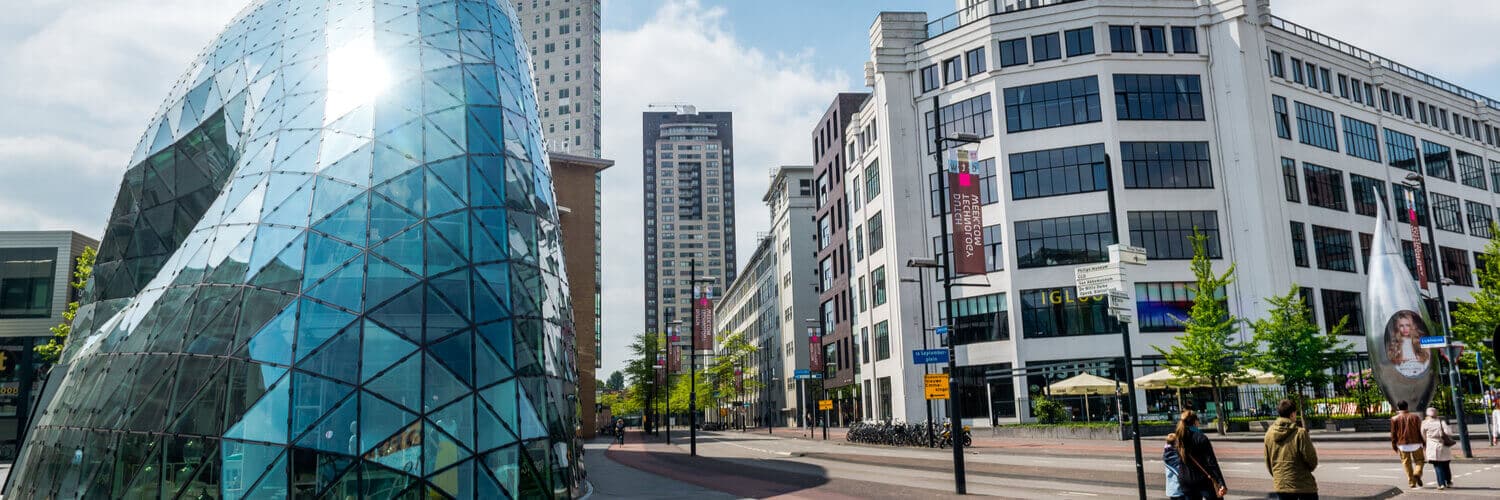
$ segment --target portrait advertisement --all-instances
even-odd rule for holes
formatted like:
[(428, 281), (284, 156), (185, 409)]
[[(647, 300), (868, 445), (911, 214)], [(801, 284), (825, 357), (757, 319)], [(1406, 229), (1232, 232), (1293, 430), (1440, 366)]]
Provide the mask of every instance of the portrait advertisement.
[(1431, 353), (1420, 345), (1421, 337), (1429, 335), (1427, 326), (1419, 313), (1409, 310), (1402, 310), (1394, 314), (1386, 324), (1384, 341), (1387, 357), (1398, 373), (1409, 378), (1419, 377), (1430, 368)]

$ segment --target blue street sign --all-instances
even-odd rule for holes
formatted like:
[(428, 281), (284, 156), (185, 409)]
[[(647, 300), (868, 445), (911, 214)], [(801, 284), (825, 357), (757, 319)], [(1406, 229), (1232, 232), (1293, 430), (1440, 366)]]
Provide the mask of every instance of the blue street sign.
[(945, 325), (935, 327), (935, 333), (938, 335), (945, 335), (949, 333), (949, 327)]
[(810, 370), (806, 369), (796, 369), (794, 372), (794, 378), (807, 378), (810, 374)]
[(1423, 348), (1436, 348), (1447, 347), (1448, 344), (1446, 336), (1424, 336), (1420, 338), (1420, 346)]
[(913, 361), (914, 364), (944, 364), (948, 363), (949, 358), (947, 349), (917, 349), (912, 351)]

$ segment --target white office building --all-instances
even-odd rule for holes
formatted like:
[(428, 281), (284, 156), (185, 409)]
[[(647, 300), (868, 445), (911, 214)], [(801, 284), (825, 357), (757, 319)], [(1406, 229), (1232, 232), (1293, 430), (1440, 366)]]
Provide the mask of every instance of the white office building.
[[(1500, 192), (1500, 102), (1274, 16), (1267, 0), (1171, 0), (991, 1), (957, 0), (958, 13), (933, 21), (918, 13), (882, 13), (870, 29), (871, 61), (866, 64), (866, 83), (874, 91), (847, 129), (848, 183), (856, 333), (860, 342), (861, 389), (872, 418), (925, 419), (921, 366), (912, 364), (911, 350), (922, 347), (922, 298), (929, 325), (952, 324), (965, 424), (982, 426), (1029, 419), (1028, 399), (1048, 384), (1084, 371), (1121, 380), (1112, 362), (1121, 355), (1120, 324), (1107, 315), (1105, 302), (1076, 298), (1074, 267), (1108, 261), (1106, 246), (1118, 242), (1147, 248), (1150, 264), (1130, 271), (1137, 319), (1126, 326), (1136, 355), (1152, 362), (1155, 347), (1173, 345), (1190, 306), (1189, 236), (1195, 227), (1209, 236), (1217, 270), (1237, 264), (1238, 278), (1224, 293), (1232, 314), (1261, 319), (1269, 306), (1264, 299), (1299, 286), (1324, 328), (1350, 315), (1349, 340), (1363, 352), (1361, 305), (1377, 192), (1395, 207), (1400, 228), (1406, 224), (1403, 180), (1411, 173), (1425, 174), (1433, 206), (1419, 202), (1420, 218), (1432, 216), (1438, 241), (1427, 243), (1427, 274), (1435, 281), (1440, 260), (1450, 302), (1474, 291), (1476, 256), (1486, 243)], [(933, 141), (937, 126), (945, 137), (977, 134), (980, 178), (987, 273), (959, 278), (953, 288), (957, 319), (941, 320), (942, 292), (929, 269), (918, 283), (910, 259), (932, 258), (940, 231)], [(1167, 398), (1143, 392), (1142, 411), (1165, 413)], [(1109, 398), (1091, 404), (1095, 419), (1112, 412)], [(1009, 376), (1012, 367), (1033, 370), (1025, 376)]]

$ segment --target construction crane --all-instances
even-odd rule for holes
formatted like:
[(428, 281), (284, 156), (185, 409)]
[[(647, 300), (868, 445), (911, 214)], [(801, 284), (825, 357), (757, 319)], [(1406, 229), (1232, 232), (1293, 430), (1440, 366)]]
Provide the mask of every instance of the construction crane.
[(678, 115), (695, 115), (697, 114), (695, 106), (691, 104), (679, 103), (652, 103), (648, 105), (648, 109), (675, 109)]

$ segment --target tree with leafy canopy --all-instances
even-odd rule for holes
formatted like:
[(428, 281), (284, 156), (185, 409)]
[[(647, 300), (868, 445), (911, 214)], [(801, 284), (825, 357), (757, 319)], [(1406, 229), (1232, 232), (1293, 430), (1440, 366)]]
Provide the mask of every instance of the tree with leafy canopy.
[(623, 377), (627, 379), (632, 390), (628, 392), (629, 398), (636, 406), (645, 410), (649, 415), (653, 409), (647, 408), (648, 400), (654, 388), (656, 398), (654, 406), (660, 408), (665, 398), (663, 389), (657, 386), (655, 374), (656, 370), (655, 365), (660, 335), (654, 332), (640, 333), (629, 346), (632, 355), (626, 363)]
[[(65, 347), (72, 330), (72, 323), (81, 304), (77, 301), (69, 302), (62, 314), (63, 322), (50, 328), (52, 336), (46, 343), (33, 348), (43, 363), (54, 363), (58, 361)], [(85, 288), (91, 275), (97, 253), (94, 247), (85, 247), (78, 258), (72, 274), (73, 279), (68, 285), (75, 289), (81, 291)]]
[(1469, 301), (1460, 301), (1452, 316), (1452, 335), (1467, 345), (1466, 349), (1476, 351), (1487, 363), (1486, 374), (1478, 373), (1473, 355), (1461, 356), (1460, 369), (1464, 374), (1480, 377), (1486, 387), (1500, 384), (1500, 367), (1492, 347), (1488, 345), (1500, 323), (1500, 229), (1491, 223), (1491, 237), (1482, 254), (1477, 259), (1478, 290), (1470, 294)]
[(1220, 295), (1233, 280), (1236, 265), (1232, 264), (1222, 273), (1216, 273), (1207, 250), (1207, 236), (1200, 233), (1196, 227), (1190, 239), (1194, 252), (1190, 267), (1195, 277), (1195, 284), (1189, 288), (1193, 295), (1193, 305), (1187, 318), (1174, 318), (1185, 327), (1185, 332), (1177, 337), (1177, 344), (1165, 350), (1159, 347), (1153, 347), (1164, 358), (1164, 364), (1178, 376), (1189, 382), (1210, 387), (1218, 413), (1216, 420), (1217, 429), (1222, 434), (1226, 432), (1227, 416), (1224, 412), (1222, 390), (1234, 380), (1245, 377), (1245, 369), (1239, 362), (1250, 347), (1247, 343), (1236, 340), (1240, 320), (1230, 314)]
[(1253, 342), (1245, 358), (1249, 366), (1279, 377), (1288, 394), (1301, 407), (1306, 408), (1304, 389), (1322, 387), (1333, 382), (1336, 376), (1334, 372), (1353, 352), (1352, 346), (1338, 336), (1345, 331), (1349, 318), (1344, 315), (1332, 328), (1322, 331), (1312, 319), (1312, 313), (1299, 292), (1299, 287), (1294, 284), (1286, 294), (1267, 298), (1271, 306), (1267, 317), (1252, 322)]
[(624, 390), (625, 388), (624, 374), (618, 370), (611, 373), (603, 387), (609, 390), (618, 391)]
[[(733, 332), (727, 331), (720, 334), (716, 353), (712, 360), (708, 362), (705, 369), (707, 376), (712, 382), (711, 386), (719, 395), (720, 400), (726, 402), (742, 402), (749, 391), (759, 389), (763, 384), (751, 377), (746, 377), (743, 372), (753, 361), (753, 357), (758, 349), (743, 332)], [(736, 376), (736, 369), (741, 369), (741, 374)]]

